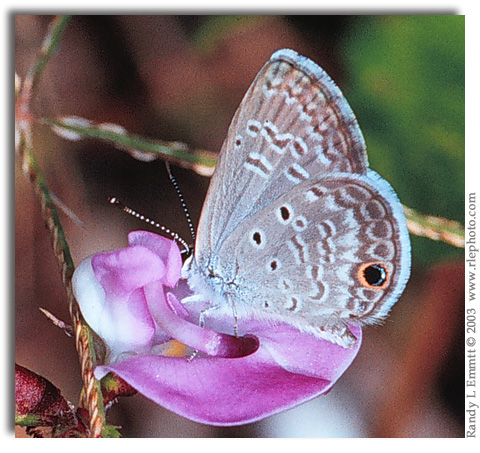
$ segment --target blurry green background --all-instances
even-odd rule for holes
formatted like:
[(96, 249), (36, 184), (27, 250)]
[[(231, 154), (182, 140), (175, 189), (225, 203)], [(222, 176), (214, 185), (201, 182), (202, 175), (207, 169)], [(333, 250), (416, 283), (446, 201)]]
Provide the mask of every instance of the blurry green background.
[[(465, 75), (465, 16), (386, 16), (380, 19), (368, 16), (357, 19), (344, 42), (348, 63), (349, 80), (344, 90), (357, 115), (366, 139), (371, 166), (393, 184), (400, 196), (402, 203), (423, 213), (463, 222), (465, 191), (465, 147), (464, 131), (465, 123)], [(413, 260), (422, 265), (428, 265), (443, 256), (463, 256), (463, 250), (412, 236)]]
[[(392, 184), (403, 204), (422, 213), (463, 222), (465, 162), (464, 141), (464, 16), (307, 16), (91, 15), (74, 16), (66, 29), (57, 55), (46, 68), (34, 109), (39, 118), (76, 115), (98, 122), (114, 123), (144, 137), (185, 142), (192, 148), (219, 151), (233, 114), (259, 69), (276, 49), (291, 48), (308, 57), (325, 69), (343, 92), (358, 119), (367, 144), (370, 166)], [(355, 361), (328, 395), (258, 423), (236, 428), (214, 428), (190, 422), (138, 396), (121, 400), (109, 413), (111, 423), (122, 425), (125, 437), (463, 437), (464, 417), (464, 328), (463, 324), (464, 290), (463, 249), (412, 235), (413, 273), (405, 291), (383, 326), (365, 329), (363, 345)], [(115, 196), (136, 210), (189, 238), (185, 217), (162, 161), (140, 162), (112, 146), (92, 140), (69, 142), (53, 134), (46, 126), (38, 125), (35, 131), (36, 155), (52, 192), (84, 222), (81, 228), (62, 214), (62, 220), (75, 262), (99, 250), (117, 249), (126, 245), (126, 234), (133, 229), (146, 229), (146, 225), (108, 206), (107, 196)], [(35, 195), (16, 161), (15, 178), (15, 361), (53, 381), (68, 399), (76, 404), (81, 386), (78, 361), (73, 343), (46, 320), (37, 308), (42, 306), (67, 322), (69, 317), (64, 290)], [(52, 16), (19, 15), (15, 17), (15, 71), (22, 78), (35, 59)], [(172, 167), (196, 226), (209, 179), (181, 168)]]

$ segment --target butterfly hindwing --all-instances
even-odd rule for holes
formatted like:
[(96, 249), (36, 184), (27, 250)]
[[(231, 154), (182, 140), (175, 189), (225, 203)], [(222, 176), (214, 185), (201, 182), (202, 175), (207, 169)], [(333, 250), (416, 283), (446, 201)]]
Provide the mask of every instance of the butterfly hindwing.
[(257, 309), (286, 317), (293, 316), (301, 323), (319, 326), (329, 318), (368, 324), (383, 319), (404, 288), (410, 270), (410, 251), (407, 228), (402, 213), (402, 207), (389, 185), (375, 173), (369, 171), (368, 175), (344, 174), (340, 173), (311, 179), (300, 184), (242, 224), (225, 240), (218, 254), (218, 268), (243, 290), (238, 304), (248, 304)]

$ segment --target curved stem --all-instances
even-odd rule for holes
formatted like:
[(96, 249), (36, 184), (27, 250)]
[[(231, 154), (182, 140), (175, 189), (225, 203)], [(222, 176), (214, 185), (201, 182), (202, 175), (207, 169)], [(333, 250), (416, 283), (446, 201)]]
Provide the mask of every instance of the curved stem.
[(28, 72), (17, 99), (16, 112), (16, 121), (20, 138), (17, 151), (24, 173), (31, 182), (40, 201), (43, 216), (52, 240), (52, 245), (60, 270), (63, 282), (67, 295), (70, 313), (75, 336), (75, 343), (81, 364), (83, 387), (81, 401), (81, 405), (87, 408), (90, 416), (89, 437), (101, 437), (105, 426), (105, 412), (103, 406), (100, 383), (94, 378), (93, 371), (96, 365), (96, 359), (91, 331), (84, 322), (73, 294), (71, 279), (74, 271), (74, 266), (62, 225), (53, 200), (45, 180), (35, 158), (32, 134), (33, 117), (30, 113), (30, 107), (35, 89), (46, 65), (57, 49), (62, 34), (71, 16), (57, 16), (53, 21), (45, 38), (37, 60)]

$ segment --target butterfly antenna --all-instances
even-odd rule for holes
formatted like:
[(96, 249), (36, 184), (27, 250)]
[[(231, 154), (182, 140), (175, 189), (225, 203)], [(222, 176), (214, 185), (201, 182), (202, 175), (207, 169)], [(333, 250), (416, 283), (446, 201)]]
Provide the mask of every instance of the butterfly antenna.
[(165, 164), (167, 169), (168, 175), (176, 191), (182, 205), (187, 221), (190, 231), (193, 242), (195, 242), (195, 232), (191, 218), (186, 204), (182, 193), (175, 178), (172, 173), (170, 163), (166, 161)]
[(176, 233), (155, 221), (148, 218), (125, 205), (119, 200), (115, 197), (109, 197), (109, 203), (119, 208), (126, 213), (143, 221), (157, 228), (170, 235), (174, 240), (179, 242), (186, 249), (180, 252), (190, 254), (190, 248), (186, 242)]

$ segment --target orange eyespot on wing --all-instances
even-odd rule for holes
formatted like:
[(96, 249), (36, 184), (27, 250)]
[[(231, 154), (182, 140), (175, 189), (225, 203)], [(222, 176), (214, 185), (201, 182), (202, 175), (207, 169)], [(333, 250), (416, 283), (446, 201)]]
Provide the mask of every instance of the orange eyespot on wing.
[(380, 263), (366, 263), (361, 266), (357, 274), (358, 281), (365, 287), (370, 288), (383, 288), (388, 285), (389, 277), (389, 273), (386, 267)]

